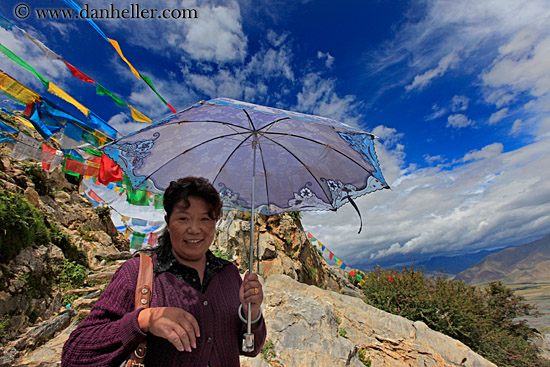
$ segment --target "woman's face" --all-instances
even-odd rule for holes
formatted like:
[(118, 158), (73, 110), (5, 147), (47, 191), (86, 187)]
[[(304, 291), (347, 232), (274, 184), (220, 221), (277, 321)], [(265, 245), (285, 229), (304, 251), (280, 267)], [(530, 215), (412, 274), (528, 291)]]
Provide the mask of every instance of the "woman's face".
[(210, 206), (206, 201), (198, 197), (190, 196), (188, 199), (190, 206), (185, 209), (185, 203), (182, 201), (175, 205), (174, 209), (168, 221), (168, 225), (172, 247), (172, 251), (176, 259), (184, 264), (198, 261), (204, 258), (207, 251), (214, 240), (216, 225), (216, 220), (209, 217), (209, 212)]

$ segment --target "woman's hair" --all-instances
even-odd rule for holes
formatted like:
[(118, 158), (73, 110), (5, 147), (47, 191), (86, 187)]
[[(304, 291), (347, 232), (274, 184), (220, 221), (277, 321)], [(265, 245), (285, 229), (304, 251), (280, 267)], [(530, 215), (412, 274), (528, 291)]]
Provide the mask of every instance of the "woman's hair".
[(200, 177), (186, 177), (171, 182), (169, 186), (165, 191), (163, 201), (164, 208), (166, 212), (167, 219), (169, 219), (175, 207), (178, 203), (183, 202), (186, 209), (190, 204), (188, 198), (191, 196), (201, 198), (208, 204), (210, 208), (208, 213), (210, 218), (216, 220), (221, 216), (222, 202), (218, 192), (214, 187), (207, 179)]
[[(207, 179), (200, 177), (186, 177), (171, 182), (169, 186), (165, 191), (163, 199), (163, 203), (166, 214), (166, 222), (168, 222), (176, 205), (182, 202), (186, 209), (190, 204), (188, 197), (197, 197), (203, 199), (209, 206), (208, 216), (216, 221), (220, 218), (222, 209), (222, 201), (217, 190), (214, 187)], [(170, 234), (167, 226), (159, 237), (157, 246), (151, 252), (157, 252), (171, 248)]]

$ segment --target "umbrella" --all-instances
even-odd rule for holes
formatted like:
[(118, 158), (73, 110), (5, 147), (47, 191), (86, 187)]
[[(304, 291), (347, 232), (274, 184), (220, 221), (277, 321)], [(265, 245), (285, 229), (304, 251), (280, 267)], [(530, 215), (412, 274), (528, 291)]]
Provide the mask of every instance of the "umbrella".
[[(254, 213), (269, 215), (290, 211), (335, 210), (349, 201), (355, 206), (352, 199), (377, 190), (389, 188), (381, 172), (374, 148), (374, 136), (331, 119), (247, 103), (224, 98), (200, 102), (179, 113), (102, 147), (103, 152), (122, 167), (134, 188), (146, 188), (155, 192), (163, 192), (174, 179), (191, 175), (206, 177), (217, 188), (224, 203), (224, 209), (233, 209), (252, 212), (251, 219), (250, 256), (249, 267), (252, 272), (254, 219)], [(248, 329), (242, 349), (251, 347), (250, 319), (249, 315)]]

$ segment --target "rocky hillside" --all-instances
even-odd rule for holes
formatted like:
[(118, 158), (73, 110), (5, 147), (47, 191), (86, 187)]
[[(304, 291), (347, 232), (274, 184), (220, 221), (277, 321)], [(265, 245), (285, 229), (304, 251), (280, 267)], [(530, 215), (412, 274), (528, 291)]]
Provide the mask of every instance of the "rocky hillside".
[[(259, 247), (260, 273), (264, 278), (266, 291), (265, 314), (270, 338), (261, 358), (243, 359), (243, 366), (363, 366), (371, 364), (377, 366), (494, 366), (460, 343), (430, 329), (421, 323), (414, 323), (398, 316), (391, 315), (366, 305), (360, 298), (361, 292), (353, 287), (345, 278), (326, 264), (318, 251), (309, 243), (298, 219), (286, 215), (257, 218), (257, 242)], [(62, 346), (69, 333), (89, 311), (119, 265), (129, 257), (128, 242), (117, 232), (108, 216), (96, 209), (78, 193), (78, 182), (67, 178), (58, 170), (50, 173), (37, 168), (37, 164), (12, 160), (10, 146), (3, 146), (0, 155), (0, 190), (4, 193), (19, 193), (44, 214), (49, 225), (58, 229), (61, 237), (69, 240), (86, 266), (83, 285), (77, 288), (62, 285), (61, 276), (76, 255), (58, 242), (31, 246), (24, 249), (13, 259), (0, 266), (0, 323), (1, 339), (0, 366), (58, 366)], [(219, 224), (219, 234), (213, 247), (233, 259), (239, 266), (246, 268), (249, 219), (245, 214), (227, 212)]]

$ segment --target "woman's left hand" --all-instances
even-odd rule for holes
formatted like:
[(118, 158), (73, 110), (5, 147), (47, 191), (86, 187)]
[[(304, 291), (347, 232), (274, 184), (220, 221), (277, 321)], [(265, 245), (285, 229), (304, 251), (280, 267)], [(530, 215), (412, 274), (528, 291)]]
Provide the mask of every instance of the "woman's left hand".
[(244, 279), (239, 292), (239, 296), (243, 311), (243, 315), (245, 319), (248, 312), (248, 305), (251, 304), (251, 319), (256, 320), (260, 313), (260, 307), (263, 301), (263, 291), (262, 286), (256, 273), (251, 273), (251, 274), (247, 271), (244, 277)]

